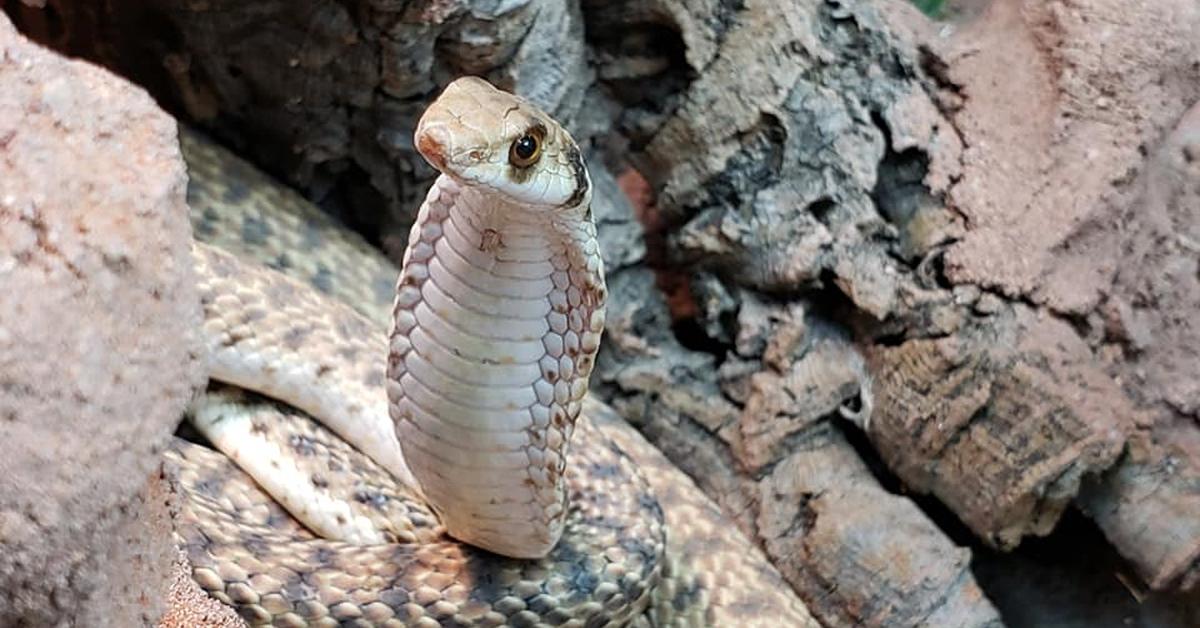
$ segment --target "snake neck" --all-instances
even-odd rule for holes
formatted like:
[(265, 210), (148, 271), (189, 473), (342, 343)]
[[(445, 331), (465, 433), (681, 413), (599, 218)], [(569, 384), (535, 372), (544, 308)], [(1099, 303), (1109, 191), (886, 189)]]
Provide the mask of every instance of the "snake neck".
[(443, 174), (432, 187), (413, 226), (397, 288), (389, 367), (389, 406), (405, 458), (430, 503), (453, 537), (497, 553), (520, 558), (544, 557), (559, 540), (567, 511), (566, 458), (568, 443), (581, 408), (603, 327), (606, 293), (595, 228), (585, 207), (574, 209), (580, 216), (563, 216), (498, 202), (495, 195), (459, 184)]

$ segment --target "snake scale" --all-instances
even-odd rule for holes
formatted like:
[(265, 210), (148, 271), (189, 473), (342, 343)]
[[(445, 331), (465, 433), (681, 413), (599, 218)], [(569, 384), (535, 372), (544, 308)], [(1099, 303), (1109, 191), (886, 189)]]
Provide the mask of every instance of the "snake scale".
[(236, 158), (188, 132), (180, 134), (190, 176), (188, 195), (197, 242), (194, 249), (212, 383), (191, 413), (191, 422), (222, 453), (178, 438), (167, 454), (168, 475), (182, 505), (176, 532), (200, 587), (255, 626), (817, 626), (777, 572), (686, 476), (604, 405), (586, 397), (586, 383), (603, 325), (604, 282), (590, 205), (591, 184), (577, 145), (558, 124), (531, 104), (475, 78), (451, 83), (425, 113), (416, 132), (417, 148), (441, 174), (421, 206), (400, 273), (378, 253), (304, 201)]

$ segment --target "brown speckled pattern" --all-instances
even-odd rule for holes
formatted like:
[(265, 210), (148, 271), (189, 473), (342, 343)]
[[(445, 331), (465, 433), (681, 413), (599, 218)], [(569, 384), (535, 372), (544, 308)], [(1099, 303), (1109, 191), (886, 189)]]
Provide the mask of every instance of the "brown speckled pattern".
[[(180, 440), (168, 454), (168, 469), (183, 503), (178, 533), (192, 565), (195, 580), (216, 599), (236, 605), (243, 617), (288, 626), (417, 626), (498, 625), (521, 626), (818, 626), (806, 609), (766, 559), (683, 473), (603, 404), (587, 399), (570, 450), (571, 509), (564, 540), (544, 562), (504, 559), (445, 540), (430, 513), (390, 482), (375, 464), (308, 419), (269, 407), (269, 416), (285, 439), (307, 438), (320, 443), (323, 460), (341, 460), (360, 480), (403, 505), (396, 510), (414, 519), (416, 543), (358, 547), (314, 538), (222, 455)], [(252, 208), (274, 227), (269, 241), (298, 257), (322, 258), (331, 272), (341, 272), (340, 264), (398, 272), (378, 254), (336, 237), (305, 245), (295, 233), (279, 233), (298, 222), (288, 216), (302, 200), (288, 192), (254, 190), (254, 194), (227, 193), (218, 177), (188, 191), (195, 212), (215, 212), (232, 218), (217, 221), (194, 216), (198, 240), (214, 242), (239, 241), (237, 216), (248, 209), (237, 201), (261, 193), (287, 202)], [(184, 144), (187, 159), (214, 162), (203, 172), (220, 173), (224, 152), (189, 141)], [(351, 304), (375, 321), (390, 319), (391, 299), (373, 300), (360, 293)], [(258, 242), (241, 241), (232, 251), (248, 260), (263, 259)], [(311, 273), (294, 264), (277, 270), (322, 289)], [(380, 321), (373, 329), (383, 338), (386, 325)], [(265, 177), (254, 186), (275, 186)], [(227, 279), (239, 281), (231, 265)], [(354, 480), (332, 485), (358, 486)]]
[(350, 306), (383, 328), (390, 325), (390, 311), (397, 269), (360, 236), (346, 229), (290, 188), (285, 187), (241, 159), (208, 141), (196, 132), (181, 127), (179, 140), (186, 159), (189, 178), (187, 197), (193, 229), (196, 239), (284, 273)]
[[(197, 582), (217, 600), (233, 606), (252, 625), (319, 626), (352, 619), (364, 626), (455, 626), (624, 625), (646, 609), (662, 568), (665, 537), (661, 511), (646, 482), (628, 458), (612, 443), (578, 450), (568, 471), (571, 506), (562, 540), (546, 559), (535, 561), (507, 559), (458, 543), (444, 536), (435, 516), (371, 461), (303, 415), (282, 411), (268, 401), (259, 409), (249, 400), (247, 412), (261, 411), (273, 421), (265, 427), (285, 442), (303, 442), (313, 447), (304, 456), (314, 461), (312, 467), (331, 477), (346, 473), (349, 478), (333, 479), (328, 490), (341, 490), (343, 500), (358, 501), (364, 489), (371, 492), (374, 502), (385, 502), (413, 540), (377, 546), (354, 546), (318, 538), (298, 524), (225, 457), (197, 445), (178, 440), (167, 455), (168, 469), (183, 500), (179, 530)], [(576, 426), (581, 438), (604, 443), (589, 423), (582, 421)]]

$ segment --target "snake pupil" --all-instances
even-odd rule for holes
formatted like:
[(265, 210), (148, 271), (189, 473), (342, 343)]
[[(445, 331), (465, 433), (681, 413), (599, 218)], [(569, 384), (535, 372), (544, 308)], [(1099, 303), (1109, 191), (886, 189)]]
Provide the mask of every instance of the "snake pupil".
[(530, 165), (535, 161), (539, 154), (539, 146), (537, 138), (531, 135), (527, 134), (519, 138), (512, 144), (510, 161), (515, 165), (524, 167)]

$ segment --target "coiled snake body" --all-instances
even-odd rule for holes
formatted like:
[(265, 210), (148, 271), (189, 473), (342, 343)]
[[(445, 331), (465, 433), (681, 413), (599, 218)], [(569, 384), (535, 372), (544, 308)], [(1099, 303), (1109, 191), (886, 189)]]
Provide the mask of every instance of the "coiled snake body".
[(189, 195), (198, 240), (194, 255), (204, 310), (212, 379), (256, 393), (214, 384), (192, 413), (192, 423), (225, 455), (179, 440), (167, 457), (183, 505), (178, 533), (200, 587), (256, 625), (303, 626), (788, 626), (817, 625), (772, 567), (696, 487), (609, 409), (586, 398), (586, 383), (603, 326), (604, 282), (590, 209), (591, 184), (574, 141), (537, 108), (478, 79), (458, 79), (428, 109), (416, 132), (417, 147), (441, 173), (418, 213), (392, 302), (392, 334), (382, 333), (387, 308), (381, 302), (391, 266), (301, 202), (210, 146), (183, 138), (192, 178)]

